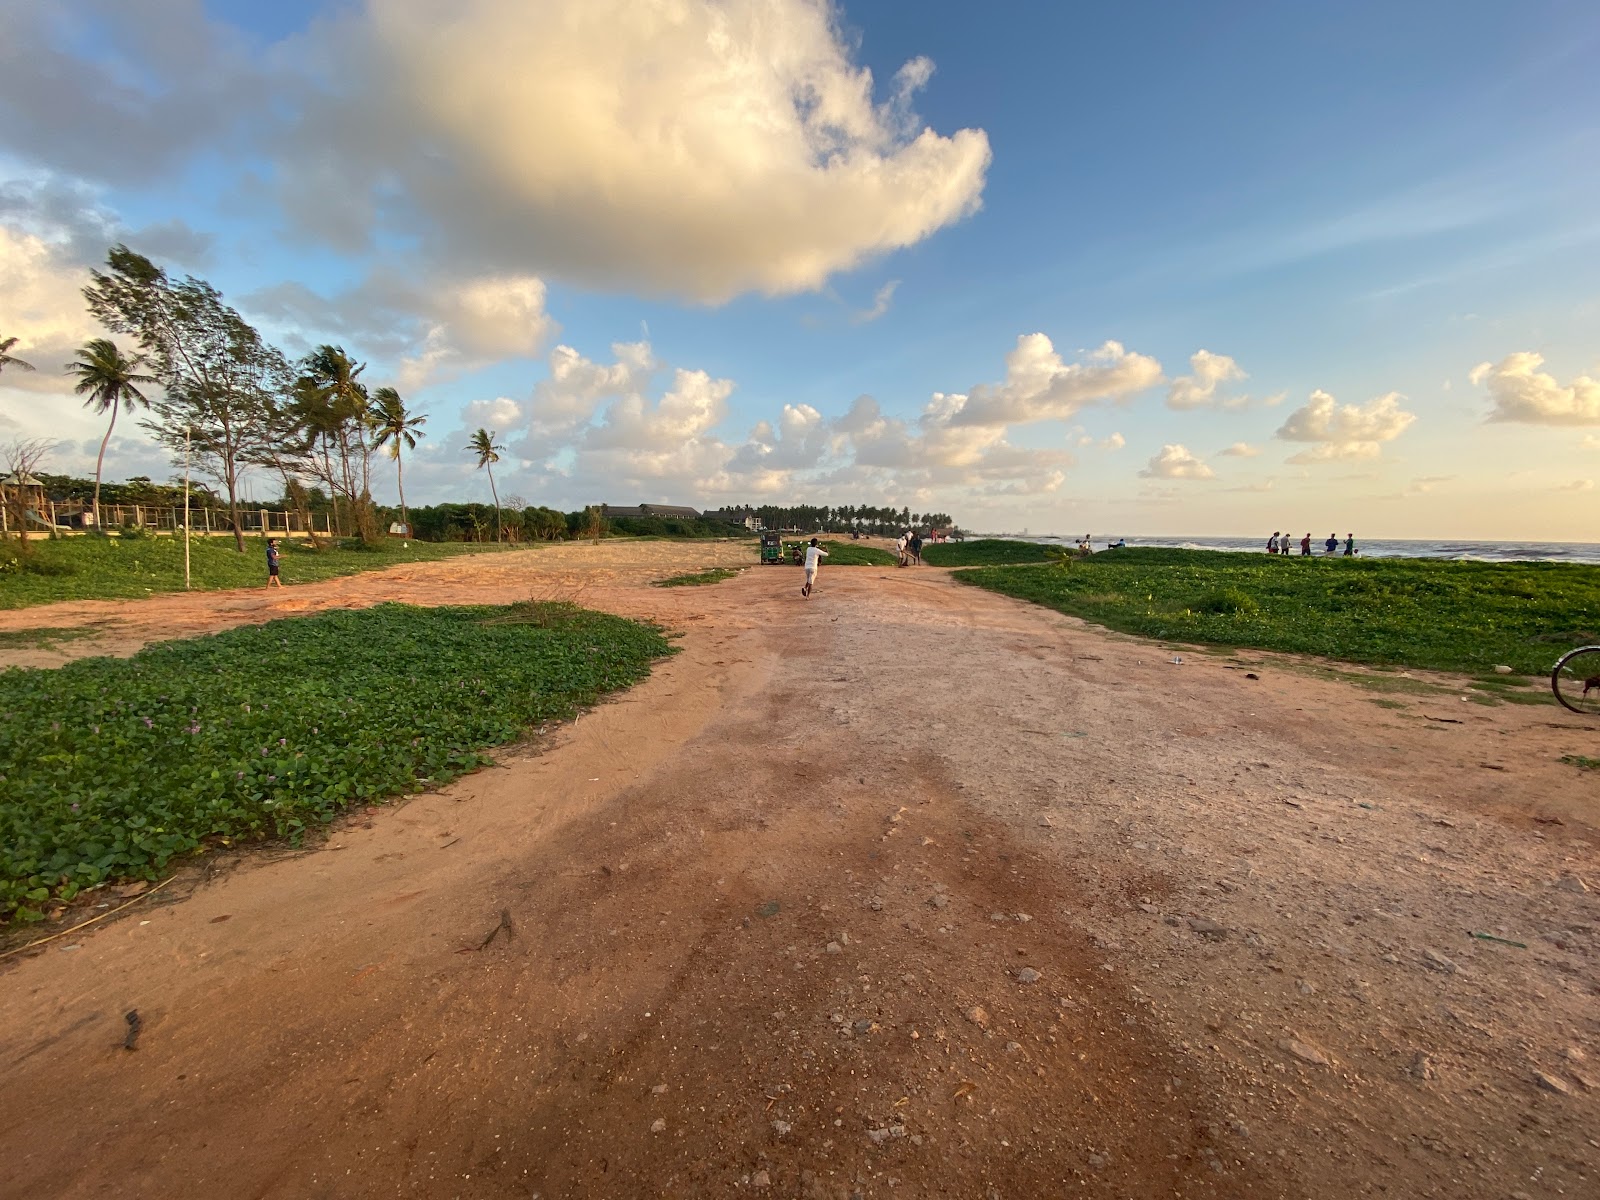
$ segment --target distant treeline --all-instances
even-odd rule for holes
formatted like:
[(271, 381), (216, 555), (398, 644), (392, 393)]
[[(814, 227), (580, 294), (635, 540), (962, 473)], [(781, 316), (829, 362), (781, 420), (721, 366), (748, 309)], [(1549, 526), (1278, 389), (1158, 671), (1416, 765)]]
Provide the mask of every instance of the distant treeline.
[(917, 513), (905, 507), (899, 509), (877, 506), (826, 506), (806, 505), (784, 506), (765, 505), (761, 506), (737, 505), (724, 508), (720, 514), (758, 517), (766, 528), (814, 530), (828, 532), (892, 535), (912, 529), (933, 530), (954, 530), (954, 517), (940, 512)]

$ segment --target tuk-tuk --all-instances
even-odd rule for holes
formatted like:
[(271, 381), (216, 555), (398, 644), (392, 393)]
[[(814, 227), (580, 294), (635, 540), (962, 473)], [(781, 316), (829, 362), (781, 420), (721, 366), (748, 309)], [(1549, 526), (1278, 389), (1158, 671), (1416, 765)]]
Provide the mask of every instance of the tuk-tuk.
[(763, 532), (761, 538), (760, 561), (764, 564), (780, 564), (785, 560), (780, 532), (773, 530)]

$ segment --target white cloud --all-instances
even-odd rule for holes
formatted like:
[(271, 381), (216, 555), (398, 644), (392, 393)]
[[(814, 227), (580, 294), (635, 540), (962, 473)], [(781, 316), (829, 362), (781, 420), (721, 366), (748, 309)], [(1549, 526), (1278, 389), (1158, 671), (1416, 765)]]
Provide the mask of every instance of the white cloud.
[(1138, 474), (1146, 478), (1200, 480), (1214, 478), (1214, 472), (1204, 461), (1198, 458), (1181, 444), (1165, 444), (1159, 454), (1150, 459), (1147, 466)]
[(397, 387), (407, 392), (508, 358), (535, 356), (559, 327), (545, 309), (546, 287), (534, 276), (489, 274), (468, 278), (408, 273), (389, 266), (378, 266), (355, 286), (325, 297), (299, 283), (283, 283), (242, 297), (239, 305), (283, 334), (287, 345), (297, 352), (324, 341), (350, 339), (352, 352), (375, 357), (393, 370)]
[(1497, 364), (1481, 363), (1468, 375), (1473, 385), (1486, 385), (1493, 406), (1489, 421), (1555, 425), (1600, 425), (1600, 381), (1580, 375), (1564, 387), (1550, 374), (1538, 370), (1544, 363), (1543, 356), (1535, 352), (1516, 352), (1508, 355)]
[(1401, 394), (1393, 392), (1378, 397), (1361, 406), (1338, 404), (1332, 395), (1316, 389), (1306, 405), (1289, 414), (1274, 436), (1280, 439), (1313, 444), (1310, 449), (1292, 456), (1288, 462), (1306, 464), (1343, 459), (1375, 458), (1381, 454), (1381, 444), (1397, 438), (1416, 420), (1415, 415), (1400, 409)]
[(809, 0), (414, 0), (374, 4), (315, 28), (294, 57), (313, 77), (280, 83), (282, 101), (302, 105), (297, 124), (277, 145), (280, 194), (298, 225), (336, 242), (365, 244), (376, 228), (399, 224), (450, 259), (716, 303), (746, 291), (781, 294), (820, 288), (830, 275), (923, 239), (978, 208), (991, 153), (985, 133), (971, 128), (943, 137), (916, 121), (910, 100), (932, 75), (932, 62), (915, 58), (900, 70), (880, 103), (871, 71), (856, 64), (830, 4)]
[(1001, 384), (973, 386), (969, 394), (949, 396), (949, 424), (963, 426), (996, 426), (1068, 418), (1085, 406), (1104, 400), (1124, 400), (1161, 382), (1163, 370), (1157, 360), (1125, 349), (1119, 342), (1108, 341), (1079, 362), (1065, 363), (1045, 334), (1035, 333), (1021, 336), (1006, 359), (1006, 378)]
[(894, 295), (901, 281), (897, 280), (890, 280), (878, 289), (874, 296), (873, 303), (869, 308), (852, 313), (851, 320), (853, 324), (865, 324), (877, 320), (888, 312)]
[(1564, 492), (1587, 492), (1593, 490), (1595, 486), (1594, 480), (1590, 479), (1578, 479), (1562, 486), (1556, 490)]
[(1118, 450), (1126, 446), (1126, 440), (1120, 432), (1113, 432), (1101, 442), (1102, 448), (1109, 450)]
[[(1168, 392), (1167, 403), (1170, 408), (1183, 410), (1214, 406), (1218, 403), (1217, 390), (1225, 383), (1246, 379), (1247, 375), (1230, 356), (1216, 354), (1202, 349), (1190, 357), (1191, 374), (1174, 380)], [(1228, 407), (1238, 407), (1247, 401), (1247, 396), (1228, 401)]]
[(1245, 442), (1241, 441), (1232, 444), (1220, 452), (1220, 456), (1231, 457), (1249, 458), (1258, 456), (1261, 452), (1260, 448), (1251, 445)]
[(515, 427), (526, 415), (522, 405), (506, 396), (493, 399), (473, 401), (464, 406), (461, 416), (464, 428), (470, 430), (482, 428), (499, 433)]
[(88, 314), (80, 288), (89, 280), (86, 269), (69, 259), (61, 243), (0, 224), (0, 296), (4, 296), (4, 314), (0, 337), (15, 337), (19, 340), (11, 352), (37, 368), (33, 373), (7, 369), (0, 380), (8, 388), (65, 393), (72, 391), (62, 369), (86, 339), (106, 334)]

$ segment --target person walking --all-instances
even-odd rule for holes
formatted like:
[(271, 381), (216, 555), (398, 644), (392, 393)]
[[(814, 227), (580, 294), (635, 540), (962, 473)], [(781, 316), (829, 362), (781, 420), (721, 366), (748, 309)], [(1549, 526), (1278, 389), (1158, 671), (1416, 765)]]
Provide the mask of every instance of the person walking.
[(1301, 556), (1310, 556), (1312, 553), (1311, 536), (1308, 532), (1302, 540), (1300, 546), (1301, 552)]
[(908, 546), (915, 565), (921, 565), (921, 552), (923, 541), (918, 531), (913, 531)]
[(905, 567), (907, 564), (909, 535), (909, 531), (902, 533), (896, 542), (896, 547), (899, 560), (898, 567)]
[(1325, 543), (1325, 555), (1331, 555), (1335, 554), (1338, 548), (1338, 540), (1336, 534), (1330, 533)]
[(1279, 539), (1280, 535), (1279, 531), (1274, 531), (1268, 541), (1266, 549), (1269, 555), (1277, 555), (1279, 548)]
[(1349, 557), (1354, 556), (1356, 552), (1352, 532), (1347, 537), (1344, 548), (1344, 556)]
[(280, 556), (277, 539), (269, 537), (266, 547), (266, 553), (268, 576), (267, 587), (282, 587), (280, 572)]
[(816, 538), (812, 538), (805, 552), (804, 565), (805, 579), (801, 590), (802, 596), (809, 597), (814, 588), (819, 568), (820, 559), (828, 556), (826, 551), (821, 549)]

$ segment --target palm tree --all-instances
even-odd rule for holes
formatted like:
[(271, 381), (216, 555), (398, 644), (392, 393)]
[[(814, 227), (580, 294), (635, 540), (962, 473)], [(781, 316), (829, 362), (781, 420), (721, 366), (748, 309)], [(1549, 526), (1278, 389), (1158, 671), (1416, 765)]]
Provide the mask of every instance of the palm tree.
[(496, 510), (496, 536), (497, 544), (501, 539), (501, 515), (497, 492), (493, 479), (491, 464), (500, 460), (500, 452), (506, 448), (495, 442), (496, 432), (479, 428), (465, 449), (477, 456), (477, 466), (487, 471)]
[(99, 504), (103, 458), (119, 412), (124, 406), (131, 412), (149, 403), (138, 385), (156, 382), (155, 376), (139, 372), (147, 361), (141, 353), (129, 358), (108, 338), (96, 338), (81, 347), (77, 360), (65, 365), (66, 372), (78, 376), (75, 393), (89, 396), (85, 402), (98, 416), (110, 411), (110, 420), (97, 457), (93, 511), (96, 530), (100, 528)]
[(404, 499), (403, 482), (402, 448), (415, 449), (417, 439), (427, 436), (419, 430), (427, 418), (425, 414), (413, 416), (407, 411), (397, 390), (392, 387), (380, 387), (373, 394), (376, 434), (375, 449), (391, 443), (390, 452), (397, 464), (397, 485), (399, 493), (402, 523), (408, 529), (406, 504)]
[(18, 343), (18, 337), (12, 337), (0, 339), (0, 370), (7, 366), (16, 367), (30, 372), (35, 369), (31, 364), (10, 354), (10, 350)]

